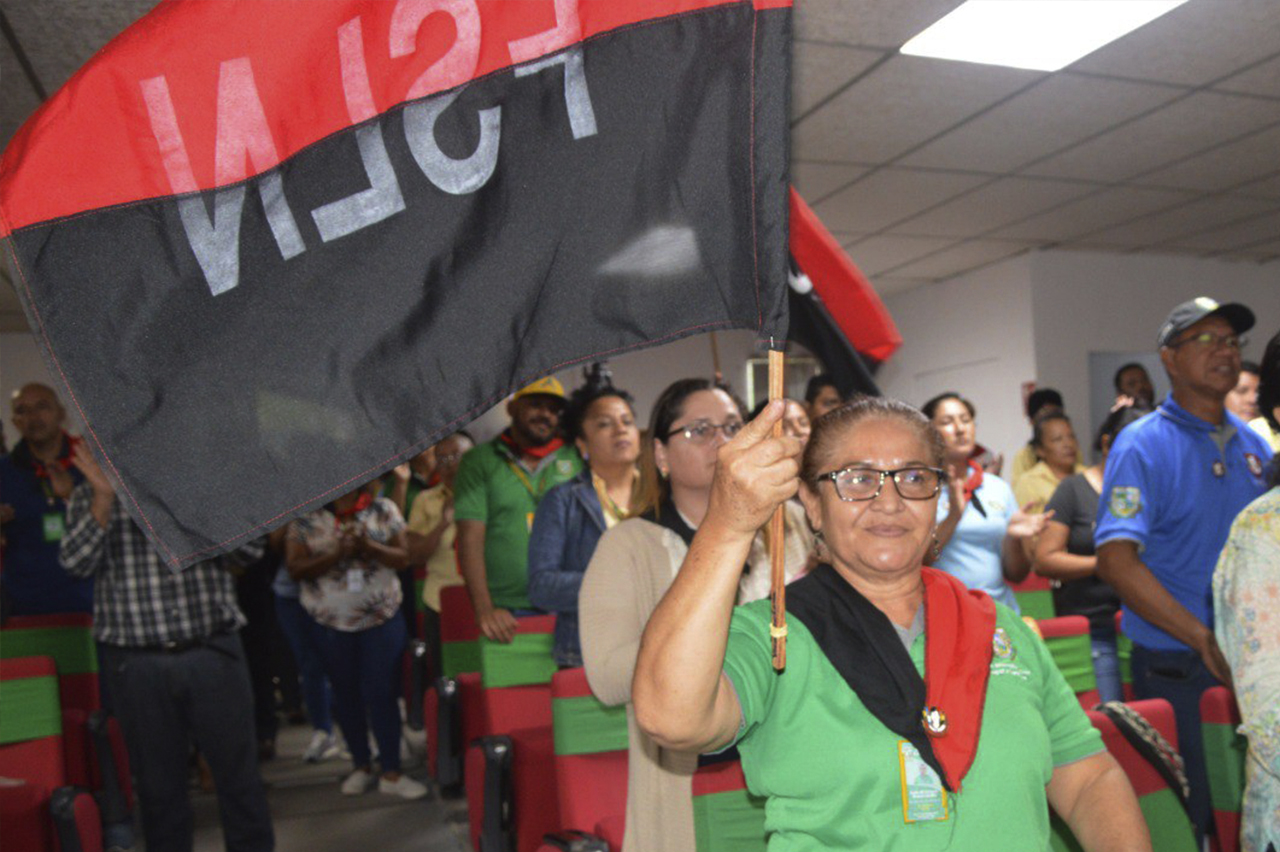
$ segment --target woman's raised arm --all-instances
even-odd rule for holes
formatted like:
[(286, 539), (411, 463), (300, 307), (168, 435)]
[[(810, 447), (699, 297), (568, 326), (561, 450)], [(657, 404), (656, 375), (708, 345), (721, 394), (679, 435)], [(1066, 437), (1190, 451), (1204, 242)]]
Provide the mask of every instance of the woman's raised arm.
[(652, 737), (665, 747), (686, 751), (708, 751), (730, 742), (742, 718), (737, 698), (722, 673), (729, 623), (743, 566), (755, 534), (777, 506), (797, 492), (800, 444), (794, 437), (771, 438), (770, 433), (786, 407), (776, 400), (719, 451), (709, 506), (677, 577), (650, 619), (643, 636), (631, 692), (638, 723)]

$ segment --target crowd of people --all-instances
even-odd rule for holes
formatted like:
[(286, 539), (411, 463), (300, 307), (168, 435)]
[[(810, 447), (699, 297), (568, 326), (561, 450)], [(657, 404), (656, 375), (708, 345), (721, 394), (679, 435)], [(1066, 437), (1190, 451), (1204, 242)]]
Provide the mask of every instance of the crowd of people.
[[(1242, 849), (1265, 852), (1280, 840), (1280, 465), (1280, 333), (1269, 340), (1260, 364), (1241, 363), (1242, 337), (1256, 322), (1248, 307), (1201, 298), (1177, 306), (1157, 334), (1157, 349), (1172, 392), (1159, 402), (1145, 367), (1128, 363), (1115, 373), (1116, 401), (1086, 455), (1060, 393), (1039, 388), (1025, 399), (1031, 436), (1009, 461), (978, 443), (976, 406), (958, 391), (911, 404), (874, 397), (844, 398), (832, 376), (815, 376), (802, 399), (762, 403), (750, 415), (728, 386), (702, 377), (671, 382), (639, 424), (633, 397), (598, 364), (572, 394), (551, 376), (520, 389), (507, 401), (508, 427), (478, 446), (466, 432), (450, 435), (410, 461), (234, 553), (172, 573), (129, 517), (91, 453), (65, 431), (65, 412), (52, 389), (32, 383), (13, 396), (13, 418), (22, 440), (0, 462), (5, 567), (0, 579), (6, 613), (92, 612), (106, 695), (129, 744), (149, 849), (181, 848), (193, 829), (185, 785), (194, 741), (214, 778), (228, 849), (270, 850), (273, 832), (257, 761), (271, 756), (274, 680), (257, 675), (270, 642), (244, 632), (246, 610), (276, 623), (296, 664), (287, 677), (314, 732), (303, 760), (351, 759), (340, 792), (421, 798), (428, 788), (402, 771), (399, 663), (408, 637), (420, 631), (439, 672), (441, 589), (465, 584), (480, 632), (491, 642), (511, 642), (522, 617), (555, 613), (554, 658), (560, 668), (581, 668), (602, 703), (626, 706), (629, 741), (625, 848), (630, 852), (695, 848), (691, 779), (700, 762), (735, 748), (752, 791), (767, 797), (766, 830), (790, 849), (997, 848), (1048, 848), (1050, 805), (1088, 850), (1150, 850), (1136, 796), (1020, 609), (1014, 588), (1034, 572), (1050, 581), (1056, 614), (1085, 616), (1101, 700), (1123, 698), (1116, 622), (1132, 643), (1132, 694), (1171, 702), (1191, 793), (1187, 810), (1200, 838), (1213, 830), (1200, 738), (1199, 695), (1215, 684), (1234, 686), (1250, 747)], [(786, 672), (771, 669), (770, 516), (781, 506), (789, 624)], [(250, 607), (244, 577), (259, 576), (268, 606)]]

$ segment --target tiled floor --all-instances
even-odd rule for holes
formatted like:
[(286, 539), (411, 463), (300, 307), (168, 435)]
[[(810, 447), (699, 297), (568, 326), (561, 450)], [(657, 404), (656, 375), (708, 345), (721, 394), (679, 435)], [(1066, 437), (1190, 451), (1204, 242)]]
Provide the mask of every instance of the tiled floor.
[[(366, 850), (381, 852), (466, 852), (466, 812), (464, 800), (442, 801), (434, 792), (425, 799), (410, 802), (374, 791), (359, 797), (341, 796), (337, 785), (350, 768), (350, 761), (338, 759), (316, 764), (303, 764), (299, 757), (310, 736), (309, 727), (281, 727), (277, 758), (262, 764), (276, 832), (276, 849), (282, 852), (354, 852)], [(193, 792), (196, 823), (195, 852), (220, 852), (224, 849), (214, 793)], [(420, 762), (406, 764), (407, 773), (423, 781), (425, 773)]]

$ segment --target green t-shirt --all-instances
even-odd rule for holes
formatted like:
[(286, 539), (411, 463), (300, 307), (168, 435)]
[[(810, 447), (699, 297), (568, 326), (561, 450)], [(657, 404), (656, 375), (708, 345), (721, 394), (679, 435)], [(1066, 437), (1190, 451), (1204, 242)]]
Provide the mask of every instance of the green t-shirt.
[[(848, 850), (924, 852), (931, 850), (1017, 852), (1048, 849), (1049, 821), (1045, 789), (1054, 768), (1102, 751), (1102, 741), (1041, 642), (1011, 610), (997, 603), (997, 626), (1009, 640), (993, 657), (977, 755), (958, 795), (948, 795), (949, 818), (943, 821), (905, 822), (898, 736), (878, 721), (854, 694), (799, 619), (788, 619), (787, 669), (779, 676), (771, 666), (768, 599), (734, 609), (724, 668), (734, 685), (743, 713), (743, 727), (738, 742), (749, 790), (767, 797), (766, 822), (770, 850)], [(910, 650), (917, 669), (923, 672), (925, 636), (917, 636)]]
[(581, 471), (582, 462), (574, 446), (566, 445), (544, 458), (535, 470), (528, 470), (516, 460), (499, 437), (466, 453), (460, 461), (454, 487), (455, 519), (478, 521), (485, 524), (485, 559), (488, 587), (495, 606), (511, 609), (531, 609), (527, 594), (527, 559), (529, 536), (533, 516), (541, 497), (554, 486), (573, 478)]

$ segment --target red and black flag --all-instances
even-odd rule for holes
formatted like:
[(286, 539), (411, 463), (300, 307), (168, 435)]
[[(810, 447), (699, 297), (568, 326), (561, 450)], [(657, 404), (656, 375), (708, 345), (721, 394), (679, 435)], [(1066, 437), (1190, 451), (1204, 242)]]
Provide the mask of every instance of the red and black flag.
[(746, 327), (778, 342), (786, 338), (787, 140), (791, 0), (274, 0), (270, 2), (166, 1), (103, 49), (26, 123), (0, 162), (0, 224), (29, 321), (126, 506), (166, 560), (177, 567), (226, 550), (354, 487), (458, 428), (523, 383), (573, 363), (719, 328)]
[(869, 281), (794, 188), (790, 192), (790, 249), (795, 269), (791, 278), (789, 338), (804, 346), (821, 360), (845, 399), (857, 394), (880, 395), (873, 377), (875, 368), (895, 352), (902, 342), (901, 334)]

